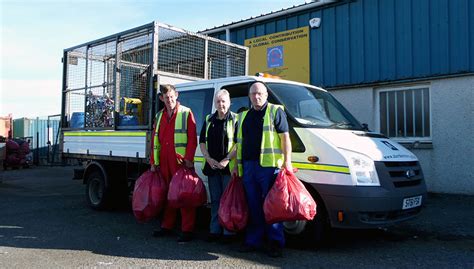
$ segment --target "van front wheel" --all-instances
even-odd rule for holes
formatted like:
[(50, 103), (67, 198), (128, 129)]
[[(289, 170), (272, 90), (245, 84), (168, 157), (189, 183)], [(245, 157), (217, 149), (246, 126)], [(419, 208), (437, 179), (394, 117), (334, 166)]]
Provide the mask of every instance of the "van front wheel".
[(327, 242), (331, 235), (331, 229), (329, 217), (326, 211), (322, 208), (318, 207), (318, 211), (314, 219), (310, 222), (308, 224), (305, 231), (307, 238), (312, 241), (315, 247), (323, 245)]
[(330, 226), (329, 221), (326, 217), (327, 215), (323, 216), (325, 213), (319, 213), (316, 218), (310, 221), (299, 220), (301, 221), (282, 222), (284, 231), (287, 236), (288, 242), (297, 242), (297, 244), (303, 243), (303, 245), (309, 248), (315, 248), (317, 249), (326, 246), (330, 242), (331, 234), (331, 230)]
[(310, 240), (307, 243), (316, 247), (324, 245), (330, 237), (331, 231), (329, 220), (325, 211), (320, 211), (315, 217), (312, 221), (307, 221), (301, 220), (297, 221), (283, 222), (284, 232), (289, 235), (296, 236), (304, 240)]
[(307, 221), (301, 220), (297, 220), (299, 221), (293, 221), (283, 222), (284, 231), (288, 234), (295, 235), (297, 235), (303, 232), (307, 224)]

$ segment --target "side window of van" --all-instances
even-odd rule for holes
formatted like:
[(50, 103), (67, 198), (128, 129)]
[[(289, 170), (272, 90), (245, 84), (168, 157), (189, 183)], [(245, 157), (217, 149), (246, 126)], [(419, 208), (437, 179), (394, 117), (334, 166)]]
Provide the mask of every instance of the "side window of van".
[(187, 91), (180, 91), (179, 94), (178, 99), (181, 104), (190, 108), (192, 111), (196, 120), (197, 132), (198, 136), (203, 124), (205, 116), (211, 113), (214, 90), (212, 87), (208, 89), (203, 89)]
[(248, 109), (250, 106), (250, 101), (248, 95), (248, 83), (240, 83), (242, 84), (232, 85), (228, 85), (220, 89), (225, 89), (229, 92), (230, 96), (231, 102), (230, 110), (235, 113), (238, 113), (245, 109)]
[(248, 96), (245, 96), (241, 97), (237, 97), (231, 98), (231, 103), (230, 110), (235, 113), (240, 113), (242, 110), (247, 109), (250, 107), (249, 100)]

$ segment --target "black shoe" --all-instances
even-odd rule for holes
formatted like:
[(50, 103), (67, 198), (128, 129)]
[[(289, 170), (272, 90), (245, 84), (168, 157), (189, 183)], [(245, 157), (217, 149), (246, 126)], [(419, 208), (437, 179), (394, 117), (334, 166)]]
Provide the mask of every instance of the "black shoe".
[(169, 236), (173, 234), (172, 230), (164, 228), (159, 228), (155, 230), (154, 230), (152, 234), (154, 238), (155, 237), (160, 237)]
[(224, 244), (230, 244), (236, 240), (236, 239), (235, 235), (224, 235), (219, 239), (219, 243)]
[(206, 242), (214, 242), (218, 241), (221, 237), (221, 235), (219, 234), (214, 233), (210, 233), (207, 235)]
[(247, 253), (254, 252), (258, 249), (254, 246), (249, 245), (245, 244), (244, 244), (239, 248), (238, 252), (243, 253)]
[(281, 257), (283, 256), (282, 251), (282, 246), (281, 248), (278, 242), (271, 242), (266, 252), (269, 257), (276, 258)]
[(188, 242), (192, 240), (193, 238), (193, 234), (190, 232), (184, 232), (178, 237), (177, 241), (180, 243)]

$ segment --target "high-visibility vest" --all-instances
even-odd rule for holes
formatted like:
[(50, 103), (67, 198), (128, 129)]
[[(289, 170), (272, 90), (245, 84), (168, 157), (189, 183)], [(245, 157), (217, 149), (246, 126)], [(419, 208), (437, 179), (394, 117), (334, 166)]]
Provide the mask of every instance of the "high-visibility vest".
[[(229, 120), (226, 121), (226, 132), (228, 140), (227, 154), (229, 154), (232, 150), (234, 146), (234, 129), (235, 123), (237, 119), (237, 114), (231, 111), (230, 110)], [(206, 148), (210, 148), (208, 146), (208, 131), (210, 126), (212, 122), (211, 121), (212, 114), (210, 114), (206, 116), (206, 133), (205, 131), (206, 139)], [(235, 160), (234, 158), (229, 161), (229, 166), (230, 172), (232, 172), (235, 166)], [(204, 158), (202, 166), (203, 171), (206, 163), (206, 159)]]
[[(181, 155), (185, 157), (187, 142), (187, 120), (191, 110), (189, 108), (179, 104), (179, 108), (177, 112), (175, 124), (174, 139), (175, 152)], [(154, 165), (159, 165), (160, 162), (159, 157), (160, 148), (159, 135), (159, 127), (162, 115), (164, 114), (162, 109), (156, 116), (157, 120), (156, 123), (154, 139), (154, 146), (153, 150), (154, 158)]]
[[(275, 129), (274, 122), (278, 108), (283, 109), (283, 106), (269, 103), (268, 102), (264, 117), (261, 147), (259, 162), (262, 167), (274, 167), (281, 168), (283, 164), (284, 160), (280, 137)], [(242, 154), (242, 126), (248, 111), (245, 111), (239, 114), (237, 140), (237, 163), (239, 176), (243, 177)], [(248, 137), (245, 139), (254, 139)]]

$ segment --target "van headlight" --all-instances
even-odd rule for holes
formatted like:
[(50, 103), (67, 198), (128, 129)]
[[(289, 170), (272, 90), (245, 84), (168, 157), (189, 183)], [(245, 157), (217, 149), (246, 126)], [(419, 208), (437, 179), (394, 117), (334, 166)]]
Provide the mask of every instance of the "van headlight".
[(373, 160), (367, 156), (347, 150), (343, 150), (344, 155), (346, 158), (349, 165), (351, 176), (353, 181), (355, 185), (368, 186), (380, 186), (380, 184)]

